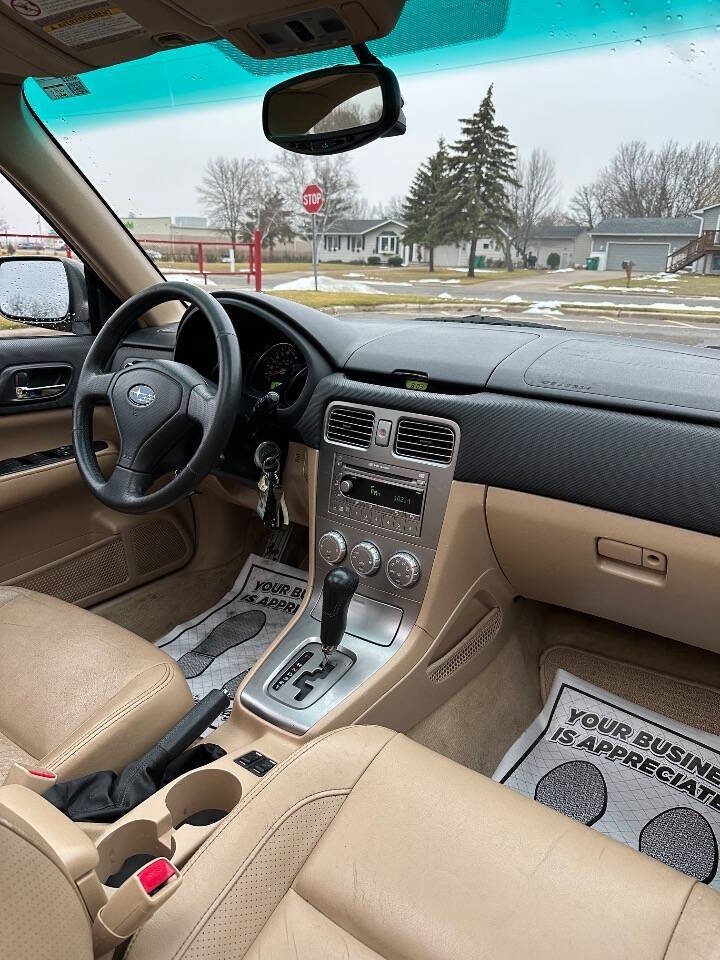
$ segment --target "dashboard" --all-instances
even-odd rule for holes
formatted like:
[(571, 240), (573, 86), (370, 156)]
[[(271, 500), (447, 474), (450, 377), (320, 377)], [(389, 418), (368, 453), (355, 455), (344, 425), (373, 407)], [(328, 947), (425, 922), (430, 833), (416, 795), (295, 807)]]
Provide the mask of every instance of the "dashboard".
[[(720, 533), (720, 358), (715, 351), (656, 342), (606, 337), (559, 329), (542, 329), (466, 320), (332, 317), (302, 305), (264, 295), (228, 291), (215, 294), (228, 311), (240, 341), (244, 368), (244, 409), (252, 405), (259, 395), (275, 385), (283, 402), (268, 429), (281, 444), (293, 439), (318, 449), (322, 446), (324, 414), (331, 402), (339, 400), (444, 418), (455, 422), (462, 433), (453, 478), (543, 496), (716, 535)], [(116, 357), (115, 365), (133, 356), (174, 356), (211, 377), (217, 363), (212, 336), (191, 310), (177, 327), (146, 328), (129, 335)], [(226, 469), (248, 477), (247, 457), (227, 456)], [(241, 444), (242, 426), (230, 445)]]

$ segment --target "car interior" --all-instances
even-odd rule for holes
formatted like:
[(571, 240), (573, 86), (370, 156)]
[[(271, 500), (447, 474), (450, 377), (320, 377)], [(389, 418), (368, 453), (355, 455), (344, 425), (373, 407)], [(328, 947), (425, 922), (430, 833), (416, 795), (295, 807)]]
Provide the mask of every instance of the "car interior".
[[(338, 318), (285, 299), (240, 288), (206, 288), (163, 276), (33, 111), (22, 93), (26, 77), (71, 77), (152, 56), (161, 50), (225, 40), (259, 64), (306, 53), (338, 48), (351, 52), (393, 34), (404, 0), (123, 1), (113, 5), (140, 27), (72, 50), (32, 17), (52, 3), (0, 3), (0, 169), (77, 254), (62, 276), (70, 295), (73, 333), (0, 334), (0, 949), (9, 960), (292, 958), (720, 958), (720, 899), (706, 877), (672, 867), (672, 858), (642, 852), (492, 778), (502, 758), (549, 702), (558, 670), (710, 737), (720, 736), (718, 370), (710, 350), (517, 324)], [(205, 689), (192, 683), (256, 621), (275, 630), (249, 666)], [(310, 95), (312, 123), (292, 125), (294, 107), (278, 109), (288, 150), (337, 152), (368, 142), (368, 132), (341, 143), (313, 129), (321, 112)], [(245, 572), (237, 592), (252, 610), (205, 631)], [(371, 136), (400, 134), (399, 98)], [(342, 79), (352, 95), (365, 86)]]

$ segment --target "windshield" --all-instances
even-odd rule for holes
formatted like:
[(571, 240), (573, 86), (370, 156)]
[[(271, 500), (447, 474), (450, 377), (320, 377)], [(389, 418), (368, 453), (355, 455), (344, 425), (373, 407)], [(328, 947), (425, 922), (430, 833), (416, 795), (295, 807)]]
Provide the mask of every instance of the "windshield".
[[(263, 290), (342, 314), (348, 311), (449, 317), (480, 314), (514, 322), (536, 321), (593, 332), (720, 346), (720, 141), (715, 96), (720, 48), (720, 4), (714, 0), (517, 0), (478, 5), (474, 0), (409, 0), (394, 32), (369, 46), (399, 77), (408, 132), (339, 156), (310, 159), (282, 151), (263, 139), (261, 101), (268, 87), (302, 71), (355, 60), (350, 50), (275, 60), (253, 60), (225, 41), (158, 53), (153, 57), (56, 81), (26, 81), (26, 100), (166, 275), (180, 276), (209, 286), (244, 287), (254, 278), (259, 246)], [(490, 182), (473, 205), (467, 201), (467, 175), (490, 138), (500, 142)], [(319, 187), (325, 203), (313, 219), (301, 200), (306, 187)], [(22, 209), (1, 211), (12, 232), (32, 232)], [(452, 201), (453, 184), (465, 194), (462, 212)], [(312, 274), (313, 224), (318, 261), (317, 282)]]

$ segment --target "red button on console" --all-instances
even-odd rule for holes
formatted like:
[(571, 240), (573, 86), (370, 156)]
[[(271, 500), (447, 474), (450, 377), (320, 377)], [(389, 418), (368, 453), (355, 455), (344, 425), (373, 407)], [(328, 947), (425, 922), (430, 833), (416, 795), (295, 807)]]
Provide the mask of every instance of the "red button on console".
[(56, 775), (52, 772), (47, 770), (37, 770), (33, 769), (28, 771), (28, 773), (33, 776), (39, 777), (52, 780), (56, 779)]
[(169, 880), (176, 875), (176, 871), (172, 864), (165, 858), (159, 858), (146, 866), (139, 871), (137, 875), (144, 890), (150, 895), (154, 893)]

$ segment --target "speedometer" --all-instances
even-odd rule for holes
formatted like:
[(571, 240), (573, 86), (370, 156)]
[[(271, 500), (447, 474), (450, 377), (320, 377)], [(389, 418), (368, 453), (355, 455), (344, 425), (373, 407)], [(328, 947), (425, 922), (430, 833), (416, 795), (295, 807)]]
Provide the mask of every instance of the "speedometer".
[(285, 406), (294, 401), (289, 398), (285, 397), (285, 392), (290, 384), (297, 380), (298, 374), (306, 370), (306, 363), (303, 356), (295, 346), (287, 342), (281, 342), (271, 346), (257, 359), (251, 380), (253, 389), (263, 393), (273, 390), (279, 393)]

